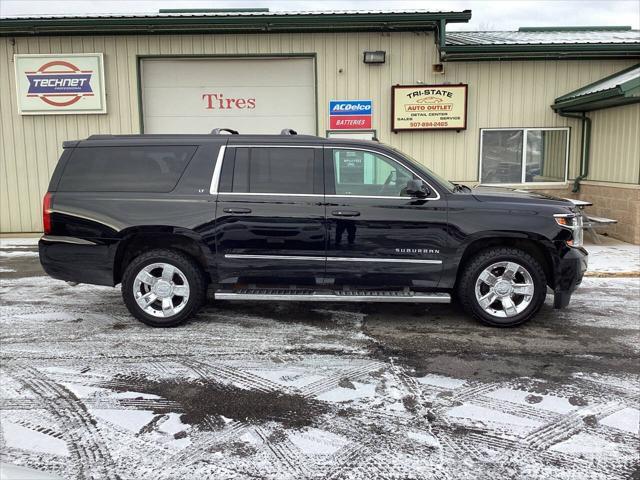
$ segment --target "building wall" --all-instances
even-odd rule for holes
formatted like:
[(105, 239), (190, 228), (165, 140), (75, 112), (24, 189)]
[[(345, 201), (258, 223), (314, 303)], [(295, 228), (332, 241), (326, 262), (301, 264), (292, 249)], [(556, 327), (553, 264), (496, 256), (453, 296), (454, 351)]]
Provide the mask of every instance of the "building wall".
[(640, 103), (594, 111), (588, 114), (592, 121), (592, 132), (589, 173), (587, 179), (592, 180), (619, 183), (640, 183)]
[[(318, 103), (318, 133), (323, 136), (328, 126), (327, 110), (329, 99), (372, 99), (374, 106), (374, 125), (380, 140), (402, 149), (449, 179), (472, 183), (478, 179), (479, 128), (496, 127), (572, 127), (570, 151), (570, 176), (576, 175), (579, 150), (579, 122), (556, 115), (549, 107), (556, 97), (634, 64), (632, 60), (574, 61), (462, 62), (445, 64), (445, 74), (432, 74), (432, 64), (437, 63), (437, 53), (432, 33), (320, 33), (308, 34), (84, 36), (0, 38), (0, 200), (0, 232), (41, 231), (41, 200), (60, 153), (62, 140), (83, 138), (96, 133), (139, 133), (137, 55), (209, 55), (310, 53), (317, 55)], [(104, 52), (108, 114), (102, 115), (20, 116), (17, 112), (13, 57), (17, 53), (78, 53), (83, 52)], [(469, 83), (468, 126), (465, 132), (391, 132), (391, 84)], [(384, 65), (365, 65), (362, 61), (363, 50), (385, 50), (388, 60)], [(638, 182), (636, 177), (624, 181)]]
[[(550, 188), (538, 190), (562, 198), (572, 198), (590, 202), (594, 205), (584, 209), (587, 215), (617, 220), (616, 224), (599, 227), (596, 231), (627, 242), (640, 245), (640, 185), (634, 185), (619, 183), (596, 182), (587, 180), (582, 182), (578, 193), (572, 193), (572, 184), (562, 188)], [(586, 236), (587, 241), (591, 240), (590, 236)]]

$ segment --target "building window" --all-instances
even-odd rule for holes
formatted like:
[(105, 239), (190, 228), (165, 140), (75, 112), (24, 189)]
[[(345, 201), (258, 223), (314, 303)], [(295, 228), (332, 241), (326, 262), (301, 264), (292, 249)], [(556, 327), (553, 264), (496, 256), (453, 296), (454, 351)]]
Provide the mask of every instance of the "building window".
[(567, 178), (568, 150), (569, 146), (569, 128), (554, 128), (526, 129), (481, 129), (480, 160), (480, 182), (484, 184), (510, 184), (533, 183), (565, 182)]

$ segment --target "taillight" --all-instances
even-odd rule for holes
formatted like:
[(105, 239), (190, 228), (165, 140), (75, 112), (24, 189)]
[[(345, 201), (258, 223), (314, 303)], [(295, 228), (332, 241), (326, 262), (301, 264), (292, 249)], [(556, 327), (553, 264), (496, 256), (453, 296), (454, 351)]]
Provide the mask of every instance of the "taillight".
[(43, 224), (44, 234), (51, 234), (51, 206), (52, 202), (51, 199), (52, 195), (51, 192), (47, 192), (43, 199)]

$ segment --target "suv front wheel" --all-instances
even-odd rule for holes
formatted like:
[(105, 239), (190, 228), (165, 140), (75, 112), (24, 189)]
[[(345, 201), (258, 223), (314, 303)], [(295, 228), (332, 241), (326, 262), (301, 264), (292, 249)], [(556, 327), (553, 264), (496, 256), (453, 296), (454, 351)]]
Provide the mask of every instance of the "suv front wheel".
[(132, 260), (126, 268), (122, 278), (122, 293), (124, 301), (131, 314), (144, 323), (154, 327), (170, 327), (180, 325), (196, 313), (206, 299), (206, 285), (204, 277), (198, 265), (189, 257), (177, 251), (161, 249), (155, 249), (140, 255)]
[(489, 249), (481, 252), (470, 261), (463, 271), (458, 286), (458, 295), (465, 310), (480, 321), (491, 326), (508, 327), (521, 324), (532, 318), (539, 310), (545, 301), (546, 293), (546, 280), (543, 268), (535, 258), (520, 249), (503, 247)]

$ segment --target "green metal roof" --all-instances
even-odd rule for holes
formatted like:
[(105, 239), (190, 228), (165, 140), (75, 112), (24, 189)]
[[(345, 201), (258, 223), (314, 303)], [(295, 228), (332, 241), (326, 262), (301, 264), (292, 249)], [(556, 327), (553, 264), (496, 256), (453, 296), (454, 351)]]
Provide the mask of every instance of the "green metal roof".
[(174, 11), (143, 15), (38, 16), (13, 18), (0, 18), (0, 36), (73, 35), (143, 34), (180, 33), (254, 33), (277, 32), (341, 31), (417, 31), (432, 30), (442, 23), (468, 22), (471, 17), (471, 10), (452, 12), (431, 12), (422, 10), (406, 11), (325, 11), (291, 12), (264, 11), (259, 9), (225, 11), (221, 10), (205, 11)]
[(524, 27), (517, 31), (446, 32), (444, 44), (441, 45), (442, 57), (447, 60), (470, 60), (524, 58), (560, 58), (565, 59), (576, 58), (631, 57), (640, 58), (640, 31), (625, 27), (558, 27), (554, 28), (536, 27)]
[(552, 106), (553, 110), (567, 112), (582, 112), (640, 102), (640, 64), (634, 66), (590, 84), (557, 98)]

